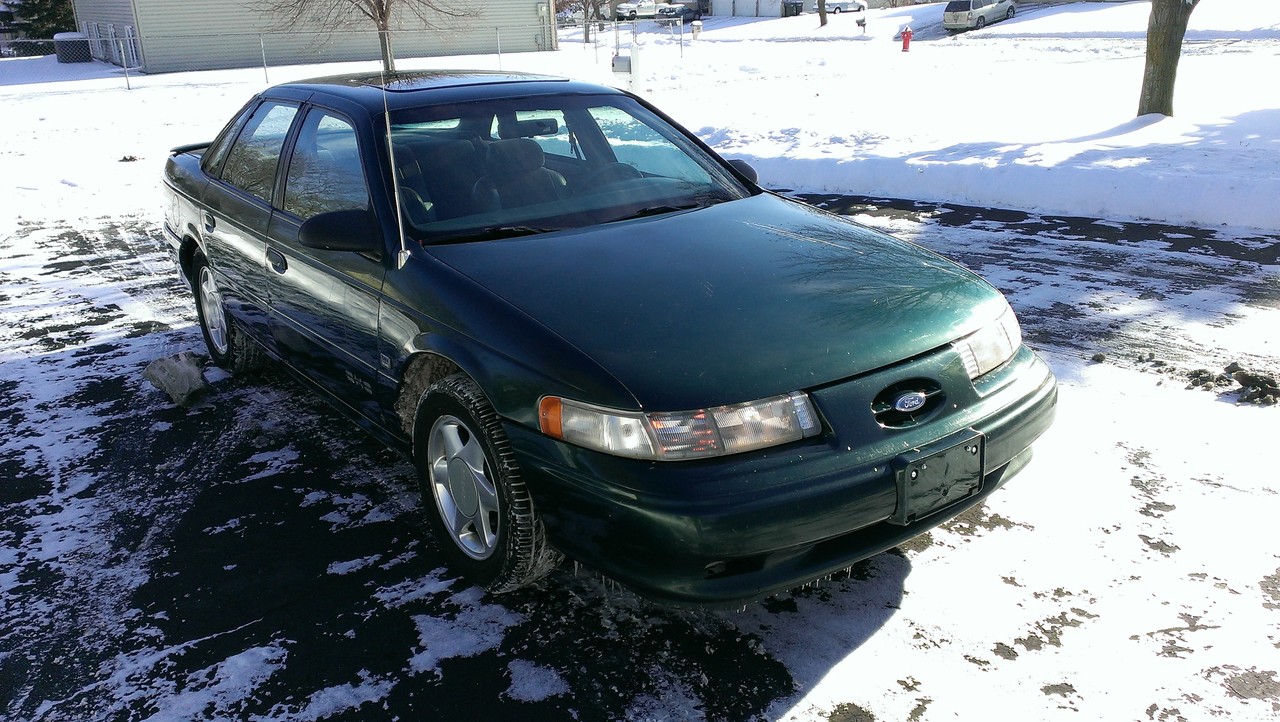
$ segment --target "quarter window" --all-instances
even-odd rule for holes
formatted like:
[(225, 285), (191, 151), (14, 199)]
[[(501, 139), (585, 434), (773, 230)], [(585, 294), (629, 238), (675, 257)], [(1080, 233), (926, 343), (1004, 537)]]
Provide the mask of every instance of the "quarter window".
[(218, 177), (223, 163), (234, 140), (247, 120), (251, 115), (251, 107), (246, 107), (237, 116), (224, 130), (202, 157), (202, 167), (209, 176)]
[(222, 174), (224, 181), (265, 201), (270, 201), (273, 191), (277, 167), (284, 141), (297, 110), (296, 106), (269, 102), (261, 105), (256, 109), (230, 150)]

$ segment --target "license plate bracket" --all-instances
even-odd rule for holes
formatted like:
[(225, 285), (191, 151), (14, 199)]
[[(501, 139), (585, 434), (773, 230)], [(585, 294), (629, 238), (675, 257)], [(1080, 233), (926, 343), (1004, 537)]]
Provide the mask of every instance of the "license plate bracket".
[(985, 456), (985, 439), (983, 434), (973, 429), (965, 429), (935, 442), (899, 455), (892, 463), (897, 491), (897, 508), (889, 521), (894, 524), (907, 525), (932, 514), (979, 491), (982, 487)]

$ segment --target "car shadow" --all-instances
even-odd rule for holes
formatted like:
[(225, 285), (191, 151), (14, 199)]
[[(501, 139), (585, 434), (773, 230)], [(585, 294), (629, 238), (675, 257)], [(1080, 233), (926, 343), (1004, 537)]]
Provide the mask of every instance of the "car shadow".
[(651, 602), (568, 562), (536, 587), (494, 596), (450, 574), (436, 541), (426, 532), (412, 469), (278, 375), (261, 380), (265, 387), (232, 378), (226, 392), (241, 402), (267, 401), (272, 408), (252, 408), (231, 414), (210, 408), (198, 425), (175, 418), (169, 432), (173, 437), (239, 439), (203, 465), (201, 487), (167, 535), (168, 550), (128, 605), (147, 612), (137, 635), (159, 642), (165, 661), (113, 693), (123, 698), (141, 681), (199, 676), (236, 662), (247, 652), (288, 657), (270, 670), (271, 688), (245, 691), (244, 712), (285, 704), (285, 692), (300, 699), (363, 681), (389, 716), (477, 713), (498, 719), (531, 718), (630, 719), (645, 710), (661, 717), (701, 708), (709, 719), (753, 719), (820, 682), (826, 670), (870, 639), (897, 611), (911, 564), (896, 550), (873, 557), (828, 580), (731, 611), (680, 610)]

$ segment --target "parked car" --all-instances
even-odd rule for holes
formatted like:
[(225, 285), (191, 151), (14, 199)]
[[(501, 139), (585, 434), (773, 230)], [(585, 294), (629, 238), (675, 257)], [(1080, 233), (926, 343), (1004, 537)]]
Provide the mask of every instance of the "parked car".
[(1056, 401), (1055, 377), (1023, 340), (1014, 313), (1002, 295), (982, 279), (932, 252), (759, 187), (748, 164), (723, 159), (644, 100), (617, 89), (543, 76), (483, 71), (422, 71), (392, 75), (347, 75), (279, 85), (252, 98), (214, 140), (174, 149), (164, 169), (164, 234), (181, 274), (193, 289), (196, 315), (212, 361), (236, 373), (273, 359), (376, 437), (412, 458), (424, 494), (426, 519), (454, 571), (494, 592), (522, 587), (546, 575), (565, 555), (652, 598), (678, 605), (737, 605), (832, 573), (920, 534), (986, 499), (1028, 463), (1031, 443), (1052, 423)]
[(666, 3), (658, 3), (653, 0), (637, 0), (634, 2), (624, 2), (617, 5), (614, 12), (614, 19), (620, 19), (652, 18), (657, 15), (659, 10)]
[(655, 19), (659, 25), (668, 25), (685, 24), (702, 18), (702, 13), (695, 5), (669, 4), (660, 8)]
[(564, 9), (557, 12), (557, 25), (560, 27), (574, 27), (582, 25), (584, 21), (584, 14), (581, 9), (575, 10)]
[[(858, 0), (827, 0), (826, 4), (826, 10), (828, 13), (837, 14), (844, 12), (865, 12), (867, 6)], [(815, 13), (819, 11), (818, 3), (814, 2), (811, 11)]]
[(943, 28), (951, 32), (969, 29), (980, 29), (993, 22), (1014, 17), (1016, 13), (1016, 7), (1013, 0), (951, 0), (943, 10)]

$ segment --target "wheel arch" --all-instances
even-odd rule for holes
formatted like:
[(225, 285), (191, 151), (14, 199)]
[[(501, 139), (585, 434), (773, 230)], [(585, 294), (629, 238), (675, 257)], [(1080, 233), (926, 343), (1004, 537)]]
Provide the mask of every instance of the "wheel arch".
[(189, 285), (193, 285), (192, 271), (194, 266), (194, 260), (197, 254), (203, 255), (207, 258), (207, 254), (197, 239), (198, 237), (194, 228), (188, 225), (183, 234), (178, 250), (178, 262), (181, 273)]
[[(438, 380), (459, 372), (463, 372), (462, 367), (451, 358), (436, 351), (419, 351), (408, 358), (402, 375), (394, 404), (395, 415), (401, 429), (412, 445), (416, 442), (415, 430), (421, 413), (421, 400), (427, 389)], [(471, 372), (466, 372), (468, 376), (475, 380)]]

